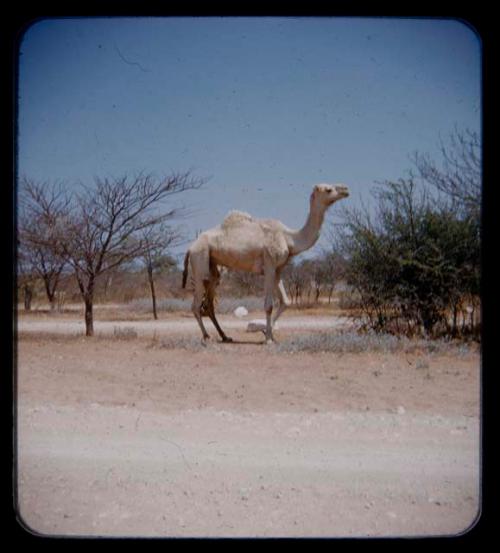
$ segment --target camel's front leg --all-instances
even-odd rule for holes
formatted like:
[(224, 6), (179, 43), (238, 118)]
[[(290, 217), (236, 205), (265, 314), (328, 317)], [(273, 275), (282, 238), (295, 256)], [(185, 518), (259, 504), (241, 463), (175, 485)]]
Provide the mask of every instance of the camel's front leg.
[[(291, 305), (291, 302), (288, 297), (282, 281), (278, 276), (276, 276), (274, 290), (274, 294), (278, 301), (278, 306), (271, 321), (271, 326), (273, 329), (277, 320), (281, 315), (285, 309)], [(267, 324), (259, 321), (251, 321), (248, 325), (247, 332), (254, 332), (261, 331), (267, 336)]]

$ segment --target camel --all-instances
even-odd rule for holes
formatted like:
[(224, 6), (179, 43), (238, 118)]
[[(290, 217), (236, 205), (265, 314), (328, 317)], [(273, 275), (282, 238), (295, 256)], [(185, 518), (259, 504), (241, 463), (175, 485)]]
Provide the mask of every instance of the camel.
[[(304, 226), (299, 230), (290, 229), (277, 219), (257, 219), (242, 211), (233, 211), (228, 214), (220, 225), (201, 233), (189, 247), (185, 256), (182, 285), (185, 289), (189, 268), (194, 286), (194, 296), (192, 306), (192, 311), (200, 327), (204, 341), (210, 338), (202, 320), (202, 316), (209, 316), (223, 342), (233, 342), (224, 332), (215, 317), (214, 301), (216, 288), (220, 279), (219, 266), (256, 273), (264, 276), (264, 308), (266, 316), (266, 326), (260, 329), (265, 333), (266, 344), (274, 341), (272, 328), (290, 302), (281, 279), (281, 273), (284, 267), (291, 258), (312, 247), (318, 239), (326, 210), (335, 202), (349, 195), (348, 187), (342, 185), (319, 184), (314, 187), (310, 199), (310, 210)], [(278, 299), (278, 307), (272, 318), (274, 298)]]

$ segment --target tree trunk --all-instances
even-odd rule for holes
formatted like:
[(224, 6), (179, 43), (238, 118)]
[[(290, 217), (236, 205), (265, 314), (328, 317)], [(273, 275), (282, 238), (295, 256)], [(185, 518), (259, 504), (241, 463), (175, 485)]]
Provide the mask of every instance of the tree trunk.
[(332, 287), (329, 288), (328, 299), (328, 303), (330, 306), (331, 302), (334, 288)]
[(84, 301), (85, 303), (85, 316), (86, 336), (90, 337), (94, 335), (93, 318), (93, 297), (86, 297)]
[(50, 308), (51, 311), (55, 311), (56, 306), (55, 295), (58, 283), (59, 277), (58, 275), (44, 274), (43, 277), (45, 288), (46, 293)]
[(151, 290), (152, 301), (153, 313), (154, 319), (157, 320), (158, 319), (157, 312), (156, 297), (154, 281), (153, 276), (153, 270), (151, 266), (148, 266), (148, 277)]
[(457, 322), (458, 324), (458, 307), (457, 303), (453, 303), (453, 319), (451, 335), (454, 337), (456, 337), (458, 333)]
[(24, 308), (27, 312), (31, 310), (31, 305), (33, 294), (32, 288), (28, 285), (24, 285), (24, 290), (23, 288), (24, 294)]

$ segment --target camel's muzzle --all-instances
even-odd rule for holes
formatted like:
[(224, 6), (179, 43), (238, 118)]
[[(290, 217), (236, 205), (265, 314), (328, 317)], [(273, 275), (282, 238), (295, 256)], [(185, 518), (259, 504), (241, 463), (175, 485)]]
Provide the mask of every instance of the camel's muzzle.
[(348, 197), (349, 195), (349, 189), (346, 187), (348, 186), (337, 186), (336, 189), (337, 193), (342, 197)]

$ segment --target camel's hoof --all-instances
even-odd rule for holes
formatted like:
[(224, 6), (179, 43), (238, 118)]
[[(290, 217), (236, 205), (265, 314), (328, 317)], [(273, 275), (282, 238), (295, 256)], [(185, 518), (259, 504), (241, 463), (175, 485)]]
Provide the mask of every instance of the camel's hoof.
[(227, 343), (232, 343), (233, 341), (233, 339), (229, 337), (228, 338), (227, 336), (222, 339), (222, 342)]
[(271, 338), (269, 339), (270, 338), (266, 339), (265, 343), (266, 345), (270, 345), (276, 343), (273, 341), (275, 340)]

